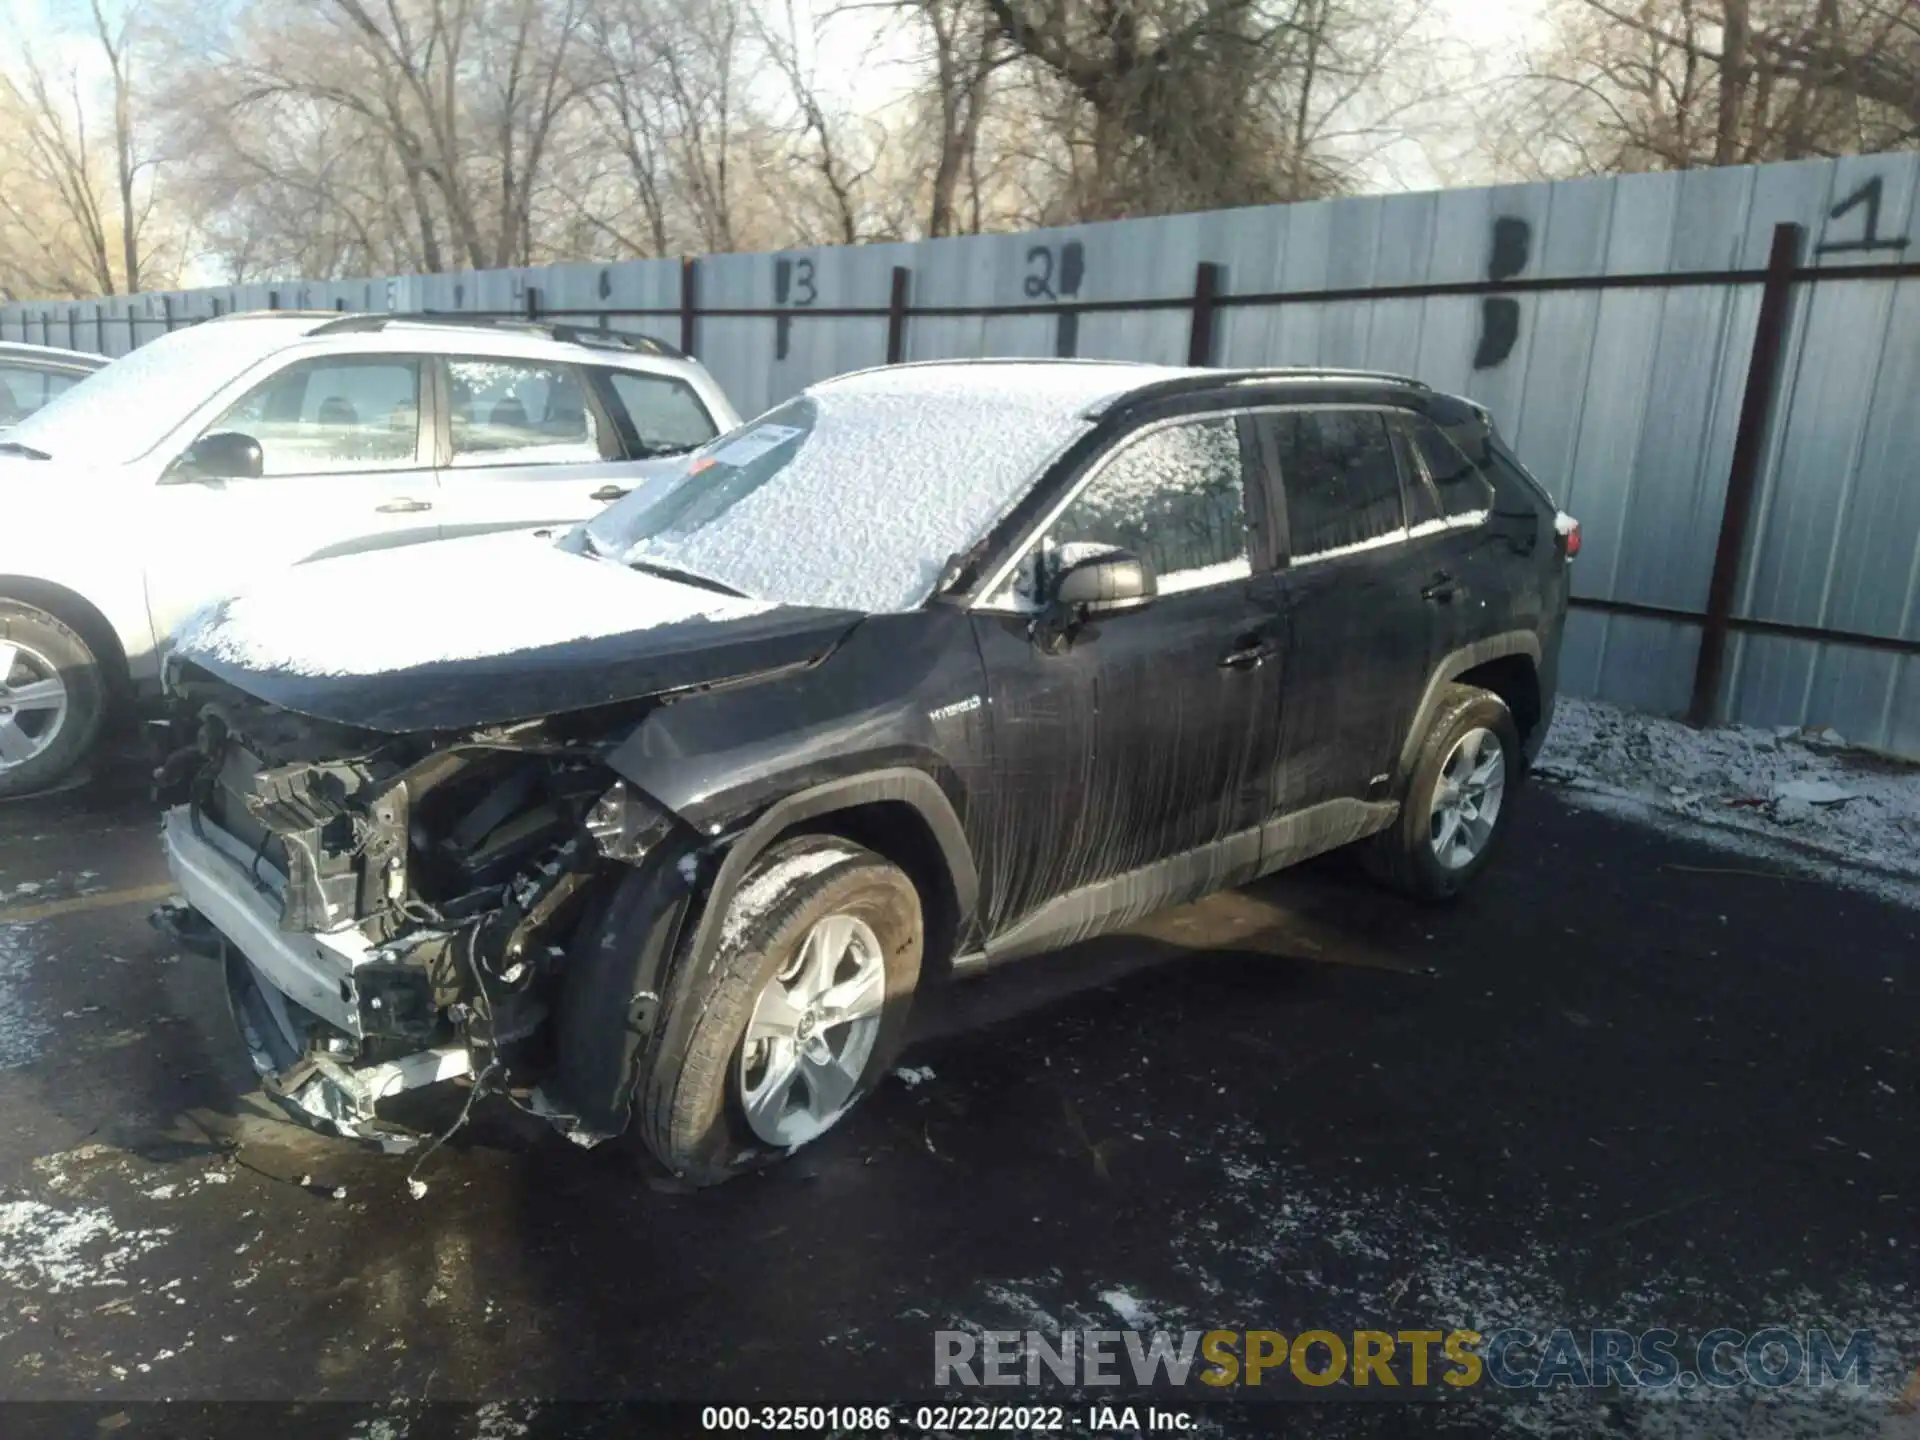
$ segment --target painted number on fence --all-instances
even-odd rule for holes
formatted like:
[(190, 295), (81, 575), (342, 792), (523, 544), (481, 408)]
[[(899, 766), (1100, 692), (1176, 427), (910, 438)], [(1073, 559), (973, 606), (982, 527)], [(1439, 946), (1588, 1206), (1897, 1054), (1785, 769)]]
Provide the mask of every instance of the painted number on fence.
[[(1884, 186), (1882, 177), (1876, 175), (1866, 181), (1834, 205), (1828, 213), (1828, 223), (1824, 229), (1816, 253), (1838, 253), (1904, 249), (1910, 243), (1907, 235), (1891, 237), (1882, 236), (1879, 231)], [(1834, 228), (1832, 222), (1845, 220), (1856, 211), (1862, 212), (1861, 232), (1856, 239), (1827, 240), (1827, 233)]]
[[(777, 258), (774, 267), (774, 295), (776, 306), (784, 308), (805, 309), (812, 307), (819, 298), (815, 262), (811, 256)], [(782, 313), (776, 317), (775, 360), (786, 360), (790, 350), (792, 320), (788, 314)]]
[(1078, 295), (1085, 272), (1084, 246), (1078, 241), (1067, 241), (1058, 246), (1032, 246), (1026, 254), (1027, 269), (1023, 282), (1024, 293), (1028, 298), (1057, 300)]
[[(1026, 253), (1026, 271), (1023, 278), (1023, 293), (1030, 300), (1059, 301), (1077, 296), (1085, 276), (1085, 256), (1082, 241), (1066, 241), (1057, 246), (1038, 245), (1030, 247)], [(1076, 310), (1064, 309), (1056, 316), (1055, 357), (1073, 357), (1077, 352), (1079, 314)]]
[[(1509, 296), (1490, 296), (1482, 299), (1480, 332), (1473, 360), (1475, 370), (1494, 368), (1506, 361), (1518, 340), (1520, 314), (1519, 301)], [(1490, 281), (1499, 282), (1516, 278), (1530, 262), (1532, 231), (1530, 222), (1520, 216), (1500, 216), (1493, 223), (1487, 275)]]

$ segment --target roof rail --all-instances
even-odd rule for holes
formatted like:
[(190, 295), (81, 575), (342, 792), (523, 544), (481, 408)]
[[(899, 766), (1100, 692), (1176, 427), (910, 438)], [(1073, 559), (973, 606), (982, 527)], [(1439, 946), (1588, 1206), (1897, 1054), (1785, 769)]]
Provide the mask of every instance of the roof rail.
[(395, 324), (491, 330), (532, 335), (562, 343), (653, 355), (668, 359), (686, 359), (684, 353), (675, 346), (651, 336), (604, 330), (586, 329), (572, 325), (511, 317), (430, 311), (426, 312), (380, 312), (339, 315), (326, 312), (331, 318), (308, 333), (315, 335), (377, 332)]
[(1361, 380), (1427, 391), (1431, 387), (1411, 378), (1379, 372), (1308, 367), (1272, 367), (1268, 368), (1198, 369), (1170, 378), (1149, 382), (1119, 396), (1105, 409), (1117, 410), (1182, 395), (1281, 381), (1315, 382)]
[(1320, 380), (1358, 379), (1386, 382), (1421, 390), (1430, 390), (1431, 386), (1417, 378), (1393, 372), (1357, 368), (1302, 366), (1281, 366), (1277, 367), (1247, 367), (1224, 372), (1232, 383), (1257, 383), (1264, 380), (1285, 379)]
[[(259, 319), (287, 320), (337, 318), (340, 312), (321, 309), (289, 309), (251, 308), (227, 310), (211, 316), (200, 317), (201, 323), (224, 322)], [(182, 316), (186, 321), (196, 317)]]

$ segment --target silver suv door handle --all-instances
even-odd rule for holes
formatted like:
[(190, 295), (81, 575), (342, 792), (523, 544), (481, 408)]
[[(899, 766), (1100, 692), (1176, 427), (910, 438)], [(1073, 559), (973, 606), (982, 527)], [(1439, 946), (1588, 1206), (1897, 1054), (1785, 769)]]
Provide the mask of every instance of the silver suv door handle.
[(433, 508), (431, 502), (422, 501), (409, 498), (400, 498), (375, 506), (378, 513), (413, 513), (427, 511)]
[(590, 498), (596, 501), (612, 501), (622, 499), (629, 493), (627, 489), (614, 484), (607, 484), (591, 492)]

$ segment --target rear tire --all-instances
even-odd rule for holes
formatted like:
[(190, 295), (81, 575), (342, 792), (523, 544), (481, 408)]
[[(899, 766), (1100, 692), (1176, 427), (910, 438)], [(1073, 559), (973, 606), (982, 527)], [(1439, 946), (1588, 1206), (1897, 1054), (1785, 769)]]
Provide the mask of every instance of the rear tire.
[(775, 846), (752, 865), (730, 901), (712, 962), (682, 1002), (696, 1014), (683, 1046), (656, 1054), (642, 1089), (639, 1130), (645, 1144), (676, 1176), (702, 1187), (779, 1159), (840, 1121), (889, 1069), (902, 1044), (923, 954), (923, 922), (919, 895), (906, 873), (873, 852), (834, 836), (806, 836)]
[[(20, 602), (0, 598), (0, 798), (9, 798), (47, 789), (67, 777), (91, 751), (106, 713), (106, 684), (96, 657), (78, 634), (54, 616)], [(58, 690), (57, 704), (49, 702), (49, 684)]]
[(1509, 826), (1513, 799), (1524, 773), (1520, 737), (1509, 709), (1498, 696), (1473, 686), (1449, 685), (1422, 741), (1396, 823), (1359, 846), (1360, 861), (1374, 878), (1391, 889), (1427, 901), (1453, 900), (1485, 868)]

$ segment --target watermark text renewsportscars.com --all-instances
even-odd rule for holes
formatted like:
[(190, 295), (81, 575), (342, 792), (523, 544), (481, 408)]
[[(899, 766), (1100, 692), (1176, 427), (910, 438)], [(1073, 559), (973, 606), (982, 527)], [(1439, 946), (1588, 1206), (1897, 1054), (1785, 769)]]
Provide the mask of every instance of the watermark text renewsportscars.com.
[(933, 1381), (938, 1387), (1193, 1387), (1195, 1393), (1291, 1391), (1321, 1397), (1409, 1398), (1471, 1387), (1523, 1391), (1561, 1387), (1630, 1389), (1847, 1386), (1864, 1393), (1871, 1385), (1875, 1353), (1872, 1331), (1843, 1332), (1764, 1325), (1750, 1331), (1723, 1326), (1686, 1339), (1673, 1330), (1559, 1329), (1541, 1332), (1513, 1327), (1484, 1334), (1463, 1328), (1332, 1331), (1194, 1330), (935, 1331)]

